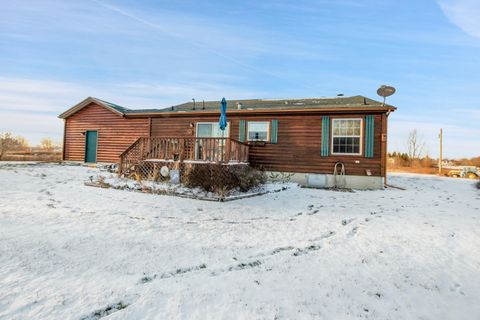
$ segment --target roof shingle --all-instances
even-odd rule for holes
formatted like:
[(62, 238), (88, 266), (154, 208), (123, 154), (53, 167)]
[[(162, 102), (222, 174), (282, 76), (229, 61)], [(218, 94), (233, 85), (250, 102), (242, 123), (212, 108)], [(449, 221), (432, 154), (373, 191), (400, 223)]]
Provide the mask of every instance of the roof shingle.
[[(378, 101), (358, 95), (350, 97), (318, 98), (292, 99), (253, 99), (227, 100), (227, 110), (273, 110), (277, 111), (286, 110), (326, 109), (349, 108), (366, 108), (370, 107), (374, 108), (383, 107), (395, 109), (393, 105), (384, 104)], [(122, 115), (161, 114), (166, 113), (189, 112), (208, 112), (219, 111), (220, 107), (220, 101), (214, 101), (196, 102), (194, 107), (194, 102), (189, 102), (166, 108), (156, 109), (130, 109), (101, 99), (89, 97), (75, 106), (66, 111), (58, 117), (65, 118), (78, 111), (89, 103), (95, 101), (114, 111)]]

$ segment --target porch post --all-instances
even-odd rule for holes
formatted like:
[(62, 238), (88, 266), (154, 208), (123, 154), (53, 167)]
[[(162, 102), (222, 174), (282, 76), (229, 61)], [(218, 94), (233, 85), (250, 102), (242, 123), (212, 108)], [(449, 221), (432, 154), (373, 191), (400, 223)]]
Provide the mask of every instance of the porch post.
[(230, 162), (231, 150), (231, 143), (232, 143), (230, 139), (231, 138), (226, 138), (226, 147), (225, 154), (226, 152), (225, 157), (225, 163), (229, 163)]

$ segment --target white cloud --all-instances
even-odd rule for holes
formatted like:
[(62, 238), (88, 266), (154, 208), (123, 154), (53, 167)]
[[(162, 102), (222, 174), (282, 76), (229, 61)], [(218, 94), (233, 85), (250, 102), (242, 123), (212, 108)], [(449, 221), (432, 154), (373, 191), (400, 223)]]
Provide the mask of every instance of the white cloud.
[(459, 108), (457, 109), (453, 109), (452, 112), (456, 112), (462, 114), (463, 116), (464, 114), (466, 119), (470, 119), (471, 121), (480, 122), (480, 110), (478, 109), (473, 109)]
[(0, 111), (7, 110), (53, 112), (58, 112), (64, 109), (75, 101), (78, 100), (88, 92), (88, 88), (86, 87), (66, 82), (53, 81), (41, 80), (43, 81), (17, 78), (10, 78), (0, 77)]
[(476, 0), (439, 0), (439, 4), (442, 10), (447, 17), (451, 22), (457, 26), (466, 33), (472, 36), (476, 37), (480, 37), (480, 1)]
[(189, 101), (195, 97), (197, 101), (206, 100), (219, 100), (223, 97), (230, 98), (247, 98), (263, 96), (259, 91), (251, 91), (239, 90), (222, 82), (222, 75), (213, 75), (217, 80), (206, 81), (209, 75), (204, 75), (204, 81), (194, 81), (155, 83), (90, 84), (86, 85), (67, 82), (44, 80), (0, 77), (0, 132), (11, 132), (16, 135), (23, 135), (33, 144), (37, 144), (42, 137), (51, 137), (57, 140), (61, 139), (63, 127), (62, 120), (58, 119), (57, 115), (89, 96), (94, 96), (129, 108), (155, 108), (164, 107)]

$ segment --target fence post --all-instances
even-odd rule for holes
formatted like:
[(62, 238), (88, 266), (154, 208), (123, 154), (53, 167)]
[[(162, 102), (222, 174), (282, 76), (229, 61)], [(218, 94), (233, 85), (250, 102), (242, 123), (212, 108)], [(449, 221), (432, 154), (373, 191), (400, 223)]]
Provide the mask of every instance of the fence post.
[(118, 170), (118, 175), (121, 176), (123, 172), (123, 154), (120, 156), (118, 169), (117, 172)]
[(145, 142), (143, 138), (142, 138), (141, 142), (140, 155), (140, 159), (138, 160), (143, 160), (144, 154), (144, 142)]

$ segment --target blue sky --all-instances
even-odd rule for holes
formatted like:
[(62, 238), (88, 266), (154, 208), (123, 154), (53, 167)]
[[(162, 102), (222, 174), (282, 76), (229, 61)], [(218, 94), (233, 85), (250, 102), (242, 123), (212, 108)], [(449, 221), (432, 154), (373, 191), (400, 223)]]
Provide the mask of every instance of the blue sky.
[(444, 127), (446, 157), (480, 156), (480, 2), (476, 0), (440, 0), (404, 1), (392, 0), (202, 1), (185, 0), (137, 1), (92, 0), (76, 1), (37, 0), (33, 1), (3, 1), (0, 15), (0, 131), (10, 131), (26, 137), (34, 144), (47, 135), (61, 141), (63, 124), (56, 115), (88, 96), (94, 96), (128, 107), (165, 107), (191, 100), (251, 98), (294, 98), (360, 94), (376, 99), (376, 89), (383, 84), (395, 85), (398, 93), (388, 100), (399, 109), (390, 118), (389, 151), (406, 149), (406, 140), (409, 130), (416, 128), (425, 141), (429, 155), (437, 157), (439, 127)]

